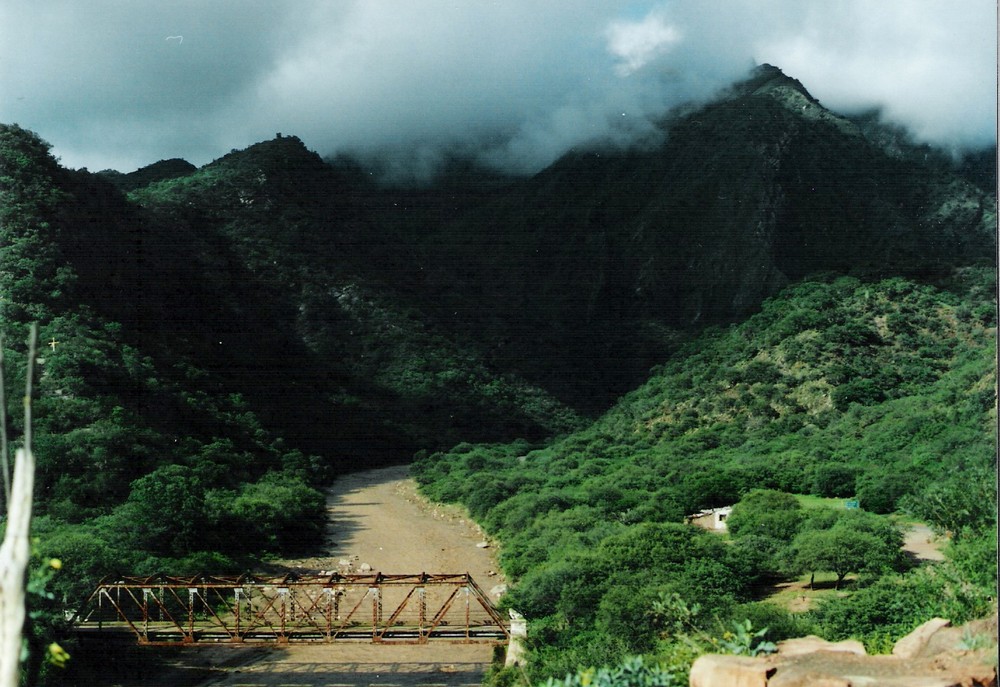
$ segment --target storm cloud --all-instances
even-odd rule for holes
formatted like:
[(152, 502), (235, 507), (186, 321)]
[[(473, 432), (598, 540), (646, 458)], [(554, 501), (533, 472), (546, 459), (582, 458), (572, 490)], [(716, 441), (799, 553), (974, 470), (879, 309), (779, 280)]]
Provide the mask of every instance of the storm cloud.
[(573, 147), (597, 141), (623, 146), (656, 135), (651, 122), (672, 106), (709, 97), (759, 63), (772, 63), (803, 82), (827, 107), (847, 112), (879, 107), (888, 120), (906, 126), (920, 140), (948, 147), (979, 147), (996, 142), (996, 6), (992, 0), (900, 0), (824, 2), (808, 0), (532, 1), (349, 0), (10, 0), (0, 5), (0, 121), (20, 124), (47, 139), (67, 166), (128, 171), (163, 158), (184, 157), (197, 165), (280, 132), (297, 135), (323, 155), (347, 153), (391, 159), (402, 175), (426, 176), (446, 155), (467, 155), (522, 174), (539, 169)]

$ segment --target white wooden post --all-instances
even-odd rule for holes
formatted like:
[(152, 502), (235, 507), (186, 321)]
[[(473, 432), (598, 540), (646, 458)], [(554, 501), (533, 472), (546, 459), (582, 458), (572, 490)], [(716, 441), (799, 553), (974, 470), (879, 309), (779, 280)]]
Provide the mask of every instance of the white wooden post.
[(0, 687), (19, 687), (19, 667), (22, 644), (22, 632), (25, 620), (25, 576), (30, 554), (29, 532), (33, 499), (34, 459), (30, 451), (18, 448), (16, 455), (11, 497), (8, 507), (7, 527), (3, 542), (0, 546)]

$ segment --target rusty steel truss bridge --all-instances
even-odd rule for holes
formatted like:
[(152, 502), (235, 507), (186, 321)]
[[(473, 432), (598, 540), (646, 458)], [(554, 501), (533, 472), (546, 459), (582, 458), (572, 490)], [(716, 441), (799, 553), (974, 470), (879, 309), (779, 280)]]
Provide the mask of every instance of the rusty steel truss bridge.
[(147, 578), (117, 576), (103, 579), (71, 621), (82, 638), (134, 636), (140, 645), (166, 646), (229, 643), (267, 643), (360, 641), (378, 643), (422, 644), (432, 642), (507, 644), (510, 638), (509, 625), (469, 574), (426, 574), (406, 575), (333, 573), (322, 575), (286, 575), (282, 577), (218, 577), (201, 575), (188, 578), (161, 575)]

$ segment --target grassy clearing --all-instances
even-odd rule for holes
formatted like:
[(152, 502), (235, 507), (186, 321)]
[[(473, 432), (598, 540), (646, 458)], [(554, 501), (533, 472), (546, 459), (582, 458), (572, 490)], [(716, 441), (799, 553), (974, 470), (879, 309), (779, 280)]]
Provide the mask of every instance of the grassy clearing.
[(772, 603), (793, 613), (805, 612), (813, 608), (819, 600), (847, 595), (856, 576), (850, 575), (843, 581), (841, 589), (836, 589), (836, 574), (829, 572), (816, 572), (811, 589), (810, 584), (811, 575), (807, 573), (793, 580), (776, 584), (771, 592), (761, 600)]
[(810, 495), (806, 495), (796, 494), (795, 497), (803, 507), (812, 509), (817, 508), (829, 508), (842, 510), (846, 509), (846, 501), (852, 499), (836, 498), (829, 498)]

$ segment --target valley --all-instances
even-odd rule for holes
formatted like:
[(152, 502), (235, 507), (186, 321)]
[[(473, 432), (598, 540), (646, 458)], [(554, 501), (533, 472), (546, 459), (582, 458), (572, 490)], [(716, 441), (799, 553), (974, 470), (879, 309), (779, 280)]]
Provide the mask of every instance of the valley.
[[(34, 637), (63, 637), (75, 659), (64, 675), (82, 682), (100, 673), (100, 657), (71, 645), (62, 608), (108, 574), (238, 575), (251, 570), (327, 570), (362, 565), (387, 572), (471, 572), (486, 590), (507, 581), (500, 608), (517, 608), (531, 623), (530, 681), (578, 675), (587, 666), (625, 666), (636, 655), (680, 681), (699, 652), (749, 651), (798, 634), (857, 639), (877, 653), (934, 615), (964, 622), (996, 611), (996, 202), (983, 152), (960, 160), (919, 145), (877, 119), (827, 111), (798, 80), (763, 64), (709, 101), (662, 114), (655, 146), (580, 146), (532, 176), (511, 177), (458, 158), (443, 165), (439, 179), (408, 187), (382, 183), (357, 160), (324, 159), (293, 135), (278, 135), (198, 167), (172, 159), (129, 173), (64, 169), (41, 137), (14, 124), (0, 126), (0, 330), (9, 389), (23, 384), (26, 328), (35, 321), (51, 347), (39, 361), (33, 433), (38, 462), (35, 531), (40, 569)], [(314, 646), (223, 669), (225, 682), (295, 680), (302, 671), (333, 680)], [(815, 574), (835, 588), (823, 600), (790, 609), (767, 602), (768, 590)], [(923, 522), (946, 541), (937, 554), (913, 561), (892, 518)], [(718, 506), (734, 506), (729, 535), (702, 533), (683, 524), (686, 515)], [(7, 395), (12, 444), (25, 434), (14, 393)], [(799, 500), (853, 500), (852, 510), (803, 508)], [(487, 678), (502, 687), (522, 677), (502, 670)]]

